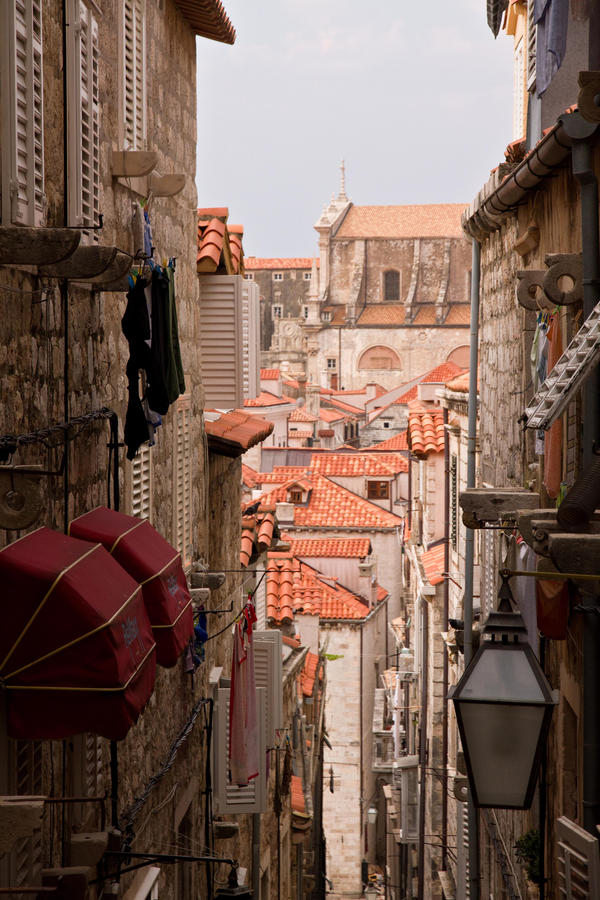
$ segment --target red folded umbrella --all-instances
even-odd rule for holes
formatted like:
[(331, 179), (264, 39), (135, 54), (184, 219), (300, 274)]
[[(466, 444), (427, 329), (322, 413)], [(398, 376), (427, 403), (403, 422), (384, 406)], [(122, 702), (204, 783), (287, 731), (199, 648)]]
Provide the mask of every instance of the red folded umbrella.
[(153, 527), (148, 520), (130, 516), (100, 506), (70, 522), (69, 532), (72, 536), (87, 540), (99, 541), (111, 554), (114, 558), (142, 587), (143, 596), (157, 647), (157, 662), (164, 667), (173, 666), (193, 635), (193, 614), (192, 603), (179, 553)]
[(88, 731), (115, 740), (122, 739), (143, 710), (154, 688), (156, 660), (155, 645), (139, 585), (116, 563), (101, 545), (81, 541), (43, 527), (4, 548), (0, 553), (0, 578), (3, 600), (3, 621), (0, 636), (0, 675), (7, 698), (8, 731), (12, 737), (31, 739), (58, 739)]

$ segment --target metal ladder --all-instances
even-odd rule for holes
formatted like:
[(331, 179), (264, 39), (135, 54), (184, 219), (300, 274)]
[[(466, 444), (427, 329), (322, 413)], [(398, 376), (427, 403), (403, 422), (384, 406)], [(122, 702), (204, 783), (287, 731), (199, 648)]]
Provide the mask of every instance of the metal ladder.
[(522, 419), (526, 428), (548, 430), (563, 411), (581, 386), (591, 373), (600, 358), (600, 301), (580, 328), (528, 405), (524, 412)]

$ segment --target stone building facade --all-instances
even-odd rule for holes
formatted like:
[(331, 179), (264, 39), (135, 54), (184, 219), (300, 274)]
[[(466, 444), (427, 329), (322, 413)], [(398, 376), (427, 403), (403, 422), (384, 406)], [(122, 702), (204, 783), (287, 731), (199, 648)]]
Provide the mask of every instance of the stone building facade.
[[(262, 258), (249, 256), (245, 260), (246, 278), (259, 284), (261, 308), (261, 351), (270, 351), (277, 325), (282, 325), (288, 319), (301, 322), (306, 316), (307, 298), (310, 291), (313, 260), (309, 258)], [(270, 367), (270, 362), (266, 361), (262, 364)]]

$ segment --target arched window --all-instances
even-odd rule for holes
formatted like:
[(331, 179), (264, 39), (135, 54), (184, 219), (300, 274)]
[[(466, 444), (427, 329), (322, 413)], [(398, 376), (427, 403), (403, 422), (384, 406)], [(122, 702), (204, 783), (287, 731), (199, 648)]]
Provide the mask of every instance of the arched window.
[(400, 359), (396, 352), (391, 348), (379, 345), (368, 349), (363, 353), (358, 362), (358, 369), (385, 370), (401, 369), (402, 367)]
[(396, 270), (389, 270), (384, 272), (384, 301), (389, 302), (399, 302), (400, 298), (400, 273)]

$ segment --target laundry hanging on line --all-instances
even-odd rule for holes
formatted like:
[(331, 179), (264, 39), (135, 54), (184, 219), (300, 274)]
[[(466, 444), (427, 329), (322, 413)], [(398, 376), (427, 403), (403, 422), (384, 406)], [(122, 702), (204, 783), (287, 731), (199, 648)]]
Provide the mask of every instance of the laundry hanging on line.
[[(179, 343), (173, 265), (161, 267), (151, 264), (149, 276), (138, 275), (127, 294), (127, 305), (122, 321), (122, 330), (129, 343), (130, 354), (126, 369), (129, 396), (124, 433), (128, 459), (133, 459), (142, 443), (154, 442), (154, 435), (169, 407), (185, 390), (185, 381)], [(140, 371), (143, 379), (143, 390), (140, 398)]]

